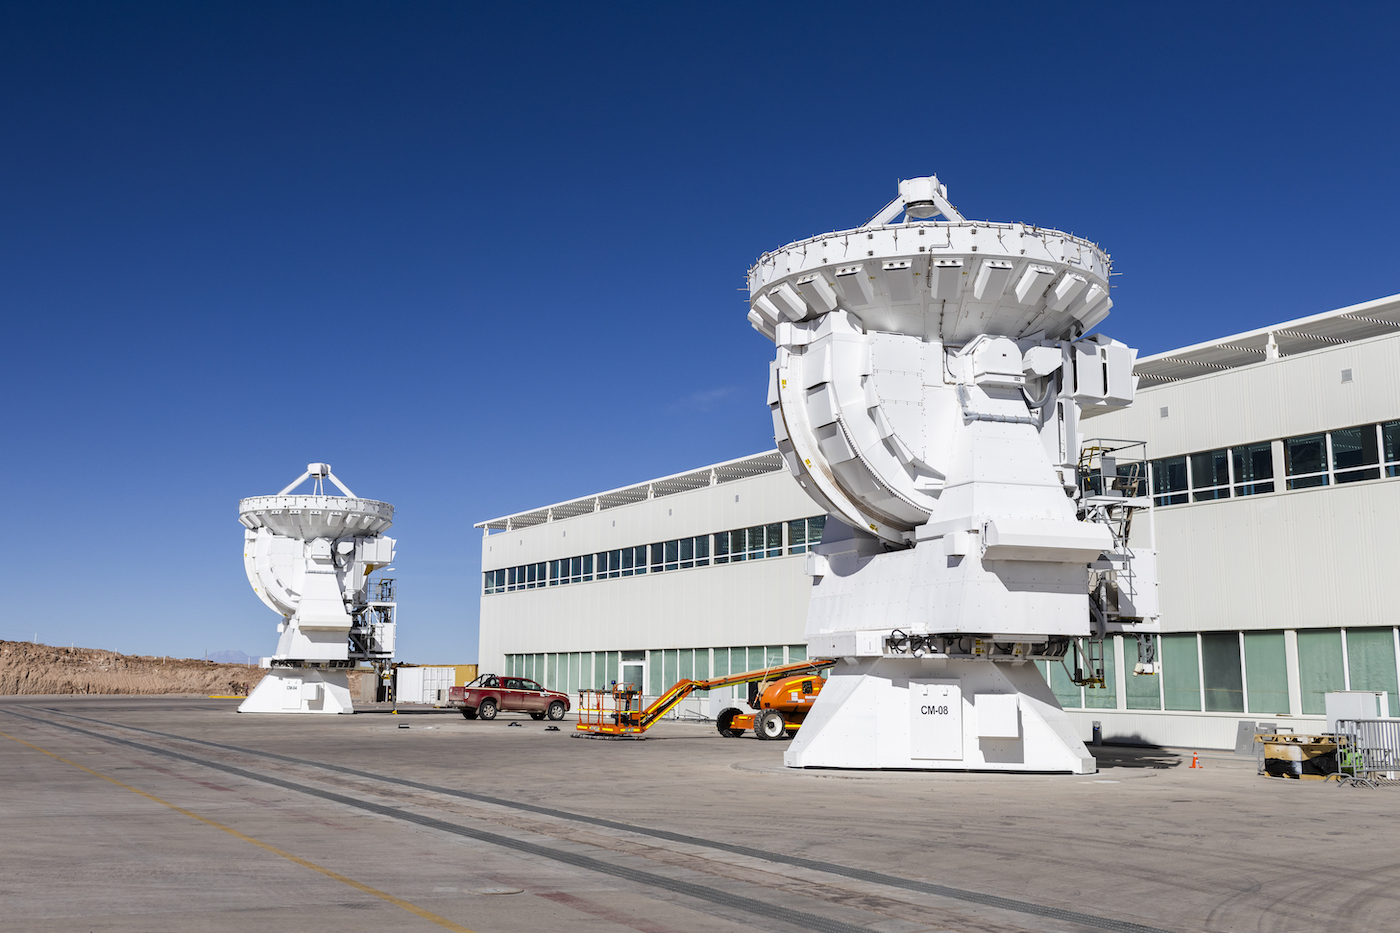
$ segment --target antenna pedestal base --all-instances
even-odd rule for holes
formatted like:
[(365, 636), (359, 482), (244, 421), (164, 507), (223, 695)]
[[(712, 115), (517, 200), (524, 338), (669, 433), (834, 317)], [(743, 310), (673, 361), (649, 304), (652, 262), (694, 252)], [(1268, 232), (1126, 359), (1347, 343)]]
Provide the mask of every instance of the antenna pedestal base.
[(798, 768), (901, 769), (1096, 773), (1097, 765), (1034, 664), (953, 659), (871, 658), (843, 660), (836, 666), (784, 757), (786, 766)]
[(286, 713), (349, 714), (354, 712), (348, 685), (348, 675), (343, 671), (309, 668), (272, 668), (237, 709), (241, 713)]

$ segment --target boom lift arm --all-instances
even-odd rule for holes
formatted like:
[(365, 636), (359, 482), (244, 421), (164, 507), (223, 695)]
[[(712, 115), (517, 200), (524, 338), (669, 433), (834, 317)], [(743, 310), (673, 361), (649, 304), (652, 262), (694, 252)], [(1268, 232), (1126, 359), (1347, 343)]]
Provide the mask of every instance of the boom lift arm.
[[(637, 733), (646, 731), (693, 692), (757, 681), (768, 680), (833, 666), (836, 659), (812, 659), (804, 661), (705, 680), (684, 679), (675, 683), (644, 709), (634, 710), (620, 708), (612, 712), (614, 721), (604, 721), (605, 717), (588, 717), (586, 712), (602, 712), (587, 709), (587, 705), (581, 702), (577, 730), (610, 734)], [(599, 693), (604, 691), (580, 691)]]

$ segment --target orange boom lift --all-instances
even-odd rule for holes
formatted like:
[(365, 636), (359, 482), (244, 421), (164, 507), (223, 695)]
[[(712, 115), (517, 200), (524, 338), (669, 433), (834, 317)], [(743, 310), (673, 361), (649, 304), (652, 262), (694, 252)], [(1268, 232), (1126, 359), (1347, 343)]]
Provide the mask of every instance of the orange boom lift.
[(594, 735), (627, 736), (644, 733), (692, 692), (746, 683), (761, 682), (758, 701), (759, 713), (741, 715), (737, 709), (724, 710), (717, 724), (722, 735), (737, 736), (746, 728), (753, 728), (758, 738), (778, 738), (799, 728), (825, 681), (817, 672), (834, 664), (834, 659), (814, 659), (795, 663), (700, 681), (684, 679), (671, 686), (646, 708), (641, 707), (642, 693), (632, 684), (614, 684), (611, 690), (580, 690), (577, 731)]

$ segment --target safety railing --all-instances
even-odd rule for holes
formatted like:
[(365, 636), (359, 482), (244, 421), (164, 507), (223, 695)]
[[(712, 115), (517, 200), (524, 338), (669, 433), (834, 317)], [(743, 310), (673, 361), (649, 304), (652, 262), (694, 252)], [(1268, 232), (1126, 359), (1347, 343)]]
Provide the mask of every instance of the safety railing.
[(614, 684), (611, 688), (602, 690), (590, 689), (579, 690), (577, 731), (599, 735), (624, 736), (638, 734), (645, 731), (648, 726), (641, 723), (642, 715), (641, 694), (632, 684)]
[(1338, 719), (1336, 726), (1339, 741), (1338, 770), (1355, 778), (1375, 783), (1400, 783), (1400, 718), (1378, 719)]

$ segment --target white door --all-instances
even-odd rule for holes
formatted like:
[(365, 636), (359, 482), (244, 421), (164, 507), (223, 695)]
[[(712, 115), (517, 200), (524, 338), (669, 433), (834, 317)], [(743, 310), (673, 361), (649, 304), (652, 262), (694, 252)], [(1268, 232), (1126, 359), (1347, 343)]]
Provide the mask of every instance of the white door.
[(396, 701), (402, 703), (422, 703), (424, 686), (424, 668), (397, 668), (396, 673)]
[(963, 758), (962, 700), (960, 687), (955, 683), (921, 682), (911, 680), (909, 690), (910, 714), (910, 757), (920, 759), (959, 760)]
[(424, 685), (423, 702), (433, 704), (446, 702), (448, 689), (453, 685), (455, 677), (455, 669), (448, 667), (424, 668)]

